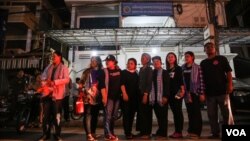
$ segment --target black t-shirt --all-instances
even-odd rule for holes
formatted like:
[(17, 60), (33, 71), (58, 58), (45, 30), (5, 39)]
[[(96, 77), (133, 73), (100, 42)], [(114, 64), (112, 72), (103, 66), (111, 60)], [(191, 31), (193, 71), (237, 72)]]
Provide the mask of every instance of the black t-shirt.
[(171, 97), (175, 96), (180, 89), (181, 85), (183, 85), (183, 81), (182, 68), (180, 66), (176, 66), (176, 67), (169, 69), (167, 69), (167, 71), (170, 77), (170, 97)]
[(101, 89), (105, 88), (105, 74), (103, 69), (100, 69), (96, 70), (92, 70), (91, 72), (92, 76), (95, 80), (96, 82), (97, 80), (98, 86), (98, 90), (101, 91)]
[(93, 82), (94, 83), (98, 83), (98, 88), (97, 86), (99, 93), (99, 94), (96, 100), (97, 103), (101, 103), (102, 98), (101, 89), (105, 88), (105, 74), (103, 69), (99, 69), (97, 70), (93, 70), (90, 72), (92, 76)]
[(191, 76), (192, 66), (188, 67), (186, 65), (183, 71), (184, 80), (186, 85), (186, 90), (189, 91), (190, 91), (190, 82)]
[(134, 102), (135, 101), (138, 99), (139, 95), (139, 74), (138, 76), (137, 72), (130, 72), (127, 70), (123, 70), (122, 73), (122, 85), (124, 85), (126, 89), (126, 91), (130, 100), (131, 98)]
[(222, 95), (226, 94), (227, 80), (226, 72), (231, 72), (232, 70), (226, 57), (222, 56), (215, 56), (214, 58), (210, 59), (206, 59), (202, 61), (200, 65), (202, 69), (205, 86), (206, 87), (205, 91), (208, 96), (215, 96)]
[(108, 69), (109, 77), (108, 93), (108, 98), (116, 100), (120, 98), (121, 96), (121, 71), (120, 69), (116, 69), (112, 70)]

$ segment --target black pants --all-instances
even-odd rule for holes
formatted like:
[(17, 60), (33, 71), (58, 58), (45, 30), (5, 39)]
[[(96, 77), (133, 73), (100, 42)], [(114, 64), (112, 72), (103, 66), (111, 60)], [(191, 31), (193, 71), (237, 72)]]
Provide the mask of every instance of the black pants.
[(212, 133), (212, 134), (217, 135), (219, 135), (220, 131), (220, 128), (218, 120), (218, 105), (220, 108), (223, 119), (223, 124), (228, 124), (229, 112), (227, 105), (225, 105), (225, 101), (226, 95), (221, 95), (219, 96), (207, 96), (206, 100), (207, 102), (207, 109), (209, 121), (211, 127)]
[(63, 100), (63, 105), (64, 117), (65, 121), (68, 121), (69, 119), (69, 96), (65, 96)]
[[(143, 104), (141, 99), (140, 101), (140, 118), (138, 119), (140, 119), (139, 123), (140, 127), (139, 131), (140, 129), (140, 134), (143, 135), (150, 135), (152, 131), (152, 107), (147, 103), (148, 104)], [(142, 95), (141, 98), (142, 99)]]
[(188, 116), (189, 121), (188, 126), (188, 133), (192, 133), (197, 135), (199, 136), (201, 135), (202, 127), (202, 118), (200, 106), (199, 95), (198, 95), (191, 93), (192, 103), (186, 103), (186, 105)]
[(133, 125), (134, 117), (136, 112), (137, 104), (136, 102), (132, 101), (124, 102), (123, 100), (122, 104), (123, 120), (123, 126), (125, 135), (131, 135), (131, 133)]
[(51, 97), (46, 97), (44, 98), (43, 99), (43, 107), (44, 111), (43, 124), (43, 134), (49, 136), (50, 136), (50, 132), (52, 125), (55, 127), (55, 134), (56, 136), (60, 136), (61, 134), (61, 122), (62, 104), (62, 100), (59, 100), (53, 101)]
[(173, 113), (174, 121), (175, 128), (175, 132), (180, 133), (182, 133), (183, 127), (184, 117), (183, 119), (182, 104), (183, 99), (177, 99), (173, 97), (175, 96), (171, 96), (169, 100), (169, 104), (171, 109)]
[[(164, 137), (167, 137), (167, 133), (168, 121), (168, 107), (167, 105), (161, 106), (157, 103), (151, 108), (153, 108), (157, 119), (158, 124), (158, 128), (156, 132), (156, 135)], [(152, 126), (151, 127), (152, 129)]]
[(93, 105), (88, 104), (84, 105), (84, 115), (83, 122), (85, 131), (87, 135), (90, 134), (95, 134), (96, 132), (97, 125), (99, 112), (100, 108), (100, 104), (94, 105)]

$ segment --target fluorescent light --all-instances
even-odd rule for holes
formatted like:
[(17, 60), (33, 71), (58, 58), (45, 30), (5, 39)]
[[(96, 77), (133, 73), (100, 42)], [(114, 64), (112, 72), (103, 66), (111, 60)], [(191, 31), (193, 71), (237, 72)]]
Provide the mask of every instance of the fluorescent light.
[(157, 54), (157, 52), (158, 52), (156, 48), (152, 48), (152, 52), (153, 54)]
[(97, 56), (97, 51), (92, 51), (91, 54), (91, 56)]

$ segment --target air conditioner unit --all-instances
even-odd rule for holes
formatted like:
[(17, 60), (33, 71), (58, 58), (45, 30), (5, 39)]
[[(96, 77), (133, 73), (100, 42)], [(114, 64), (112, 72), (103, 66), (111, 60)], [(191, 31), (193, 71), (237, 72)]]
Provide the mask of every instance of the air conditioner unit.
[(90, 59), (91, 55), (90, 57), (90, 54), (79, 54), (79, 59)]

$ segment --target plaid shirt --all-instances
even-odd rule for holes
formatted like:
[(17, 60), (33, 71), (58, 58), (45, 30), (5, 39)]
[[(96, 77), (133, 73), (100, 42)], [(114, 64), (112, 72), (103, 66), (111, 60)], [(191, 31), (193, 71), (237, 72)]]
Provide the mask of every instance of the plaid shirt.
[[(205, 85), (203, 79), (203, 75), (202, 70), (200, 66), (194, 63), (193, 63), (192, 67), (190, 84), (190, 92), (198, 94), (204, 94), (205, 90)], [(186, 68), (185, 63), (182, 67), (183, 70), (187, 69)], [(184, 86), (185, 84), (186, 86), (185, 82), (184, 80)], [(184, 77), (182, 78), (184, 79)]]

